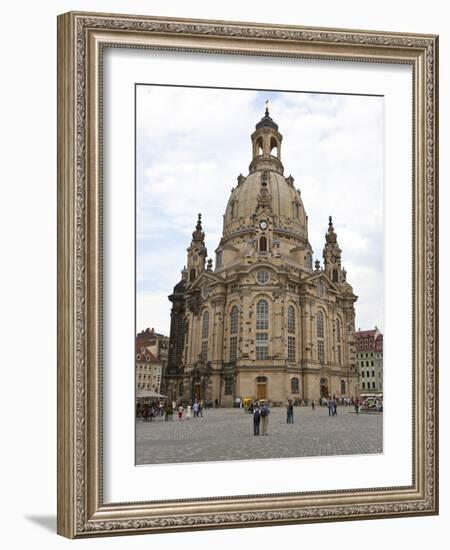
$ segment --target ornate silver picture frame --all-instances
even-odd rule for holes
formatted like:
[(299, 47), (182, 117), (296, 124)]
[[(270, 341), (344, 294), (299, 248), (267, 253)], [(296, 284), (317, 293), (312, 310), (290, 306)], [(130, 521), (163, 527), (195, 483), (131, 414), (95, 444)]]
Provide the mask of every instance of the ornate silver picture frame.
[[(112, 535), (350, 520), (438, 514), (438, 509), (438, 183), (438, 36), (246, 23), (71, 12), (58, 17), (58, 533), (69, 538)], [(407, 65), (412, 69), (412, 139), (410, 200), (412, 205), (411, 235), (412, 267), (412, 339), (409, 353), (413, 370), (411, 388), (402, 389), (404, 396), (413, 402), (412, 423), (411, 484), (399, 486), (348, 488), (313, 491), (275, 493), (267, 491), (262, 481), (259, 493), (209, 497), (153, 499), (111, 502), (105, 498), (104, 400), (104, 261), (103, 188), (104, 184), (103, 129), (103, 58), (106, 48), (177, 52), (193, 52), (199, 55), (246, 55), (269, 60), (282, 58)]]

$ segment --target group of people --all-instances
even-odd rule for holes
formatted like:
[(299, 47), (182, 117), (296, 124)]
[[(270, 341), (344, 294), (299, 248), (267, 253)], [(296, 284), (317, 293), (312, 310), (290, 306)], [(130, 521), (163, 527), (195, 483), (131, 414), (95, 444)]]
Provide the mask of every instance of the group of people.
[(263, 435), (262, 436), (268, 435), (268, 426), (270, 410), (267, 403), (260, 404), (257, 400), (256, 403), (252, 404), (253, 426), (253, 432), (255, 436)]
[(181, 402), (179, 405), (177, 411), (178, 416), (178, 420), (183, 420), (183, 412), (187, 421), (192, 418), (203, 418), (203, 411), (206, 407), (204, 401), (199, 401), (195, 400), (193, 404), (189, 403), (186, 408), (186, 412)]
[(164, 416), (165, 410), (163, 404), (160, 402), (153, 402), (149, 403), (148, 402), (144, 403), (137, 403), (136, 408), (136, 418), (141, 419), (145, 422), (151, 421), (155, 418)]

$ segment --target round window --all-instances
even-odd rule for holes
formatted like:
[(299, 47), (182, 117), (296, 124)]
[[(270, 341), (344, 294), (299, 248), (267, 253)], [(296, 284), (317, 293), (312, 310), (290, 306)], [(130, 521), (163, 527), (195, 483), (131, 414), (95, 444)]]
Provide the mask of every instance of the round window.
[(265, 270), (259, 270), (257, 274), (257, 279), (258, 283), (263, 284), (267, 283), (269, 279), (269, 273)]

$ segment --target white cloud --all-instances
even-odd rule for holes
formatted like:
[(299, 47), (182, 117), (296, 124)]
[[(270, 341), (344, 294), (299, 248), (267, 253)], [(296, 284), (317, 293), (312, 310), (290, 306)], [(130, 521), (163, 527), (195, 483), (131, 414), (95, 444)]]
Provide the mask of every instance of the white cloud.
[(138, 329), (152, 325), (157, 330), (168, 330), (170, 305), (166, 297), (178, 281), (198, 212), (202, 213), (209, 253), (211, 257), (221, 236), (223, 215), (229, 195), (239, 173), (247, 174), (251, 156), (251, 134), (262, 115), (266, 97), (270, 97), (270, 111), (284, 138), (281, 151), (286, 175), (292, 173), (300, 190), (309, 221), (309, 236), (316, 257), (321, 259), (328, 217), (332, 215), (349, 281), (359, 298), (356, 306), (357, 324), (363, 328), (383, 325), (383, 156), (383, 103), (382, 98), (317, 94), (273, 93), (249, 91), (141, 86), (138, 90), (137, 220), (138, 242)]

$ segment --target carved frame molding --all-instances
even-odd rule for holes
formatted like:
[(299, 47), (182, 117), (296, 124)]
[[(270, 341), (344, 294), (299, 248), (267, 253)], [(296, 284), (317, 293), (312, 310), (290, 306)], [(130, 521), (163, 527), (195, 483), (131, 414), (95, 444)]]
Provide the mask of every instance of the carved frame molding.
[[(209, 21), (71, 12), (58, 17), (58, 533), (71, 538), (91, 536), (203, 529), (434, 514), (438, 513), (438, 420), (437, 263), (438, 241), (437, 190), (438, 38), (434, 36), (215, 21)], [(101, 107), (102, 49), (107, 46), (252, 55), (300, 57), (373, 62), (407, 63), (413, 66), (413, 115), (414, 137), (413, 203), (414, 217), (412, 221), (414, 288), (413, 364), (414, 370), (413, 486), (403, 487), (228, 497), (157, 502), (104, 504), (102, 497), (102, 336), (102, 206)]]

